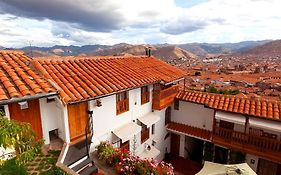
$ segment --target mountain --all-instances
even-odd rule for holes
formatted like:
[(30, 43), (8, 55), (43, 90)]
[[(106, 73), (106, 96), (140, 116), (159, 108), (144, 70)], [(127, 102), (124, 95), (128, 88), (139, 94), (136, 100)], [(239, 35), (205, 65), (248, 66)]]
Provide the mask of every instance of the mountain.
[(241, 53), (241, 54), (246, 55), (251, 55), (268, 56), (281, 56), (281, 40), (275, 40), (262, 45), (251, 48)]
[(92, 55), (98, 55), (102, 56), (111, 55), (145, 55), (145, 49), (149, 46), (152, 52), (152, 55), (162, 59), (163, 60), (167, 62), (175, 64), (179, 64), (188, 60), (193, 60), (194, 62), (197, 58), (197, 56), (190, 52), (188, 52), (180, 48), (173, 45), (134, 45), (123, 43), (115, 45), (102, 49), (97, 49), (94, 53), (93, 51)]
[(95, 50), (104, 48), (109, 46), (103, 45), (92, 45), (76, 46), (70, 45), (72, 46), (66, 46), (54, 45), (56, 46), (48, 47), (27, 47), (21, 48), (27, 55), (35, 57), (50, 56), (55, 55), (64, 56), (68, 56), (73, 55), (75, 56), (83, 54), (83, 55), (86, 54), (86, 55), (90, 53), (95, 51)]
[(185, 50), (193, 53), (201, 57), (205, 57), (214, 54), (226, 54), (239, 53), (251, 48), (270, 42), (272, 40), (264, 40), (260, 41), (245, 41), (237, 43), (191, 43), (176, 45), (179, 47)]

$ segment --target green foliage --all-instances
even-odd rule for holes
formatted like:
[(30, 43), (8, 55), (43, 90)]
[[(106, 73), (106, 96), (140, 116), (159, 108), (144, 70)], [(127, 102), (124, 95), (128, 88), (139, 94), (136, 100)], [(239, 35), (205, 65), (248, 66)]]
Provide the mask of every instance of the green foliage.
[(4, 117), (5, 115), (6, 114), (2, 111), (0, 111), (0, 117)]
[(3, 165), (1, 166), (0, 167), (0, 175), (28, 175), (27, 170), (25, 167), (25, 166), (17, 164), (15, 158), (5, 161)]
[(97, 147), (98, 158), (102, 160), (106, 160), (110, 157), (115, 153), (114, 149), (112, 145), (106, 142), (101, 142)]
[(220, 90), (212, 86), (209, 86), (206, 90), (207, 92), (219, 94), (234, 95), (236, 95), (240, 93), (241, 92), (237, 89), (233, 90), (232, 89), (228, 90)]
[(36, 142), (35, 138), (35, 134), (33, 130), (31, 128), (30, 124), (26, 123), (23, 123), (12, 120), (2, 117), (0, 117), (0, 146), (4, 147), (5, 148), (14, 148), (15, 150), (16, 158), (16, 162), (20, 164), (22, 164), (33, 159), (37, 154), (39, 152), (40, 152), (43, 141)]
[(54, 165), (51, 169), (45, 172), (41, 173), (43, 175), (67, 175), (67, 173), (63, 171), (59, 168), (55, 166)]

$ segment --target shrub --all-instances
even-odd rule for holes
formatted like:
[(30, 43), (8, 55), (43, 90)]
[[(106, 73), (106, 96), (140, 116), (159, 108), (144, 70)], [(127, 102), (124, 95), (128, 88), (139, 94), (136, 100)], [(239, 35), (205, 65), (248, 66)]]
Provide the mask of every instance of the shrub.
[(5, 161), (3, 165), (1, 166), (0, 167), (0, 175), (28, 175), (26, 167), (22, 165), (20, 165), (16, 163), (16, 159), (15, 158)]
[(98, 158), (102, 160), (106, 160), (114, 154), (114, 149), (112, 145), (107, 142), (101, 142), (97, 147)]

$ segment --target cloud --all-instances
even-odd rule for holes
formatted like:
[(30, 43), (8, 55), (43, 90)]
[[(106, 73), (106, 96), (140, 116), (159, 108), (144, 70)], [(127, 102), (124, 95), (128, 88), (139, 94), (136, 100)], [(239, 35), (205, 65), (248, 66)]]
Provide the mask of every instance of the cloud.
[(75, 0), (48, 0), (44, 1), (36, 0), (25, 0), (24, 2), (21, 0), (2, 0), (0, 3), (0, 10), (1, 12), (23, 17), (31, 18), (39, 20), (48, 19), (55, 21), (60, 21), (67, 22), (77, 27), (82, 28), (86, 30), (93, 31), (98, 31), (109, 32), (116, 29), (120, 29), (122, 25), (123, 18), (122, 14), (118, 12), (119, 5), (113, 0), (103, 1), (105, 0), (85, 0), (81, 1)]
[(179, 35), (181, 34), (193, 32), (198, 30), (203, 29), (210, 25), (216, 24), (222, 24), (226, 21), (225, 20), (221, 18), (211, 19), (192, 19), (192, 17), (185, 16), (181, 16), (177, 18), (179, 19), (173, 20), (172, 20), (163, 25), (160, 29), (160, 31), (168, 34), (175, 35)]
[(187, 19), (180, 19), (175, 21), (169, 22), (166, 24), (161, 28), (160, 27), (160, 31), (168, 34), (177, 35), (185, 33), (192, 32), (197, 30), (202, 29), (207, 26), (208, 23), (204, 21), (200, 21)]

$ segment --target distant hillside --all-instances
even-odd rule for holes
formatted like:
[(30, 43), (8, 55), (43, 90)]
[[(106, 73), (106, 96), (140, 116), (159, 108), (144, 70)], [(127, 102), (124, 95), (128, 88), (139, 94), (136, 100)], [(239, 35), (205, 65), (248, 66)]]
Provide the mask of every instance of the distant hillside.
[(247, 55), (251, 55), (268, 56), (281, 56), (281, 40), (275, 40), (259, 46), (249, 49), (243, 52), (242, 53), (242, 54)]
[[(197, 43), (177, 44), (179, 45), (171, 44), (143, 45), (135, 45), (124, 43), (117, 44), (112, 46), (108, 45), (98, 45), (70, 46), (62, 46), (58, 45), (50, 47), (32, 47), (16, 48), (23, 50), (28, 55), (34, 57), (41, 57), (58, 55), (59, 56), (66, 56), (89, 55), (122, 55), (126, 54), (139, 55), (145, 55), (145, 47), (150, 46), (152, 50), (153, 55), (162, 59), (168, 62), (182, 62), (185, 60), (193, 60), (199, 58), (212, 56), (217, 55), (232, 54), (243, 53), (247, 50), (257, 46), (259, 46), (272, 41), (270, 40), (264, 40), (262, 41), (247, 41), (236, 43), (223, 43), (219, 44), (205, 43)], [(0, 49), (4, 47), (0, 47)], [(263, 53), (265, 52), (259, 51)]]
[(49, 47), (25, 47), (20, 49), (24, 51), (25, 51), (26, 54), (30, 56), (36, 57), (49, 56), (53, 55), (68, 56), (76, 56), (82, 54), (86, 54), (86, 55), (95, 51), (95, 50), (107, 47), (109, 46), (101, 45), (93, 45), (75, 46), (61, 46), (55, 45), (57, 46)]
[(251, 48), (270, 42), (272, 40), (264, 40), (260, 41), (245, 41), (237, 43), (222, 43), (218, 44), (206, 43), (190, 43), (178, 45), (177, 46), (185, 50), (193, 53), (201, 57), (203, 57), (207, 56), (211, 54), (226, 54), (239, 53)]
[(123, 43), (102, 49), (99, 49), (92, 53), (92, 55), (99, 55), (103, 56), (108, 55), (145, 55), (145, 49), (146, 47), (150, 47), (152, 52), (152, 55), (162, 59), (162, 60), (175, 64), (179, 64), (180, 62), (184, 62), (188, 60), (196, 60), (197, 56), (192, 53), (186, 51), (182, 49), (172, 45), (154, 45), (156, 46), (150, 45), (132, 45), (124, 43)]

